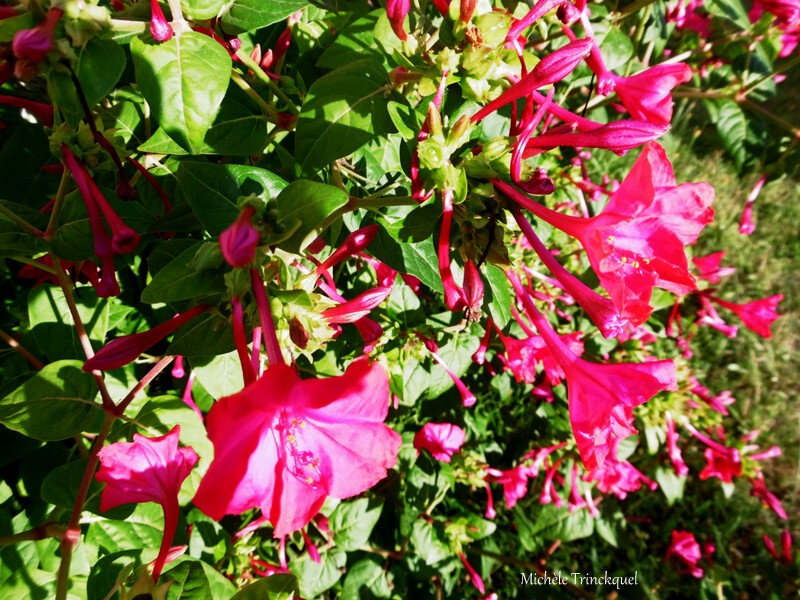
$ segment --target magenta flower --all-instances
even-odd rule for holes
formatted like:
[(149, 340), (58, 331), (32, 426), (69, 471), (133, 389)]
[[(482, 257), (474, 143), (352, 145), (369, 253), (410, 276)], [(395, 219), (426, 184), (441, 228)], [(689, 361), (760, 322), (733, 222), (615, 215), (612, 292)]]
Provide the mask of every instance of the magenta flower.
[(767, 489), (762, 473), (760, 471), (758, 476), (751, 479), (751, 494), (761, 500), (765, 507), (770, 508), (778, 516), (785, 521), (788, 516), (781, 502), (776, 495)]
[(12, 43), (12, 49), (15, 57), (20, 60), (30, 61), (34, 63), (42, 62), (53, 46), (54, 29), (65, 12), (59, 8), (51, 8), (47, 13), (43, 21), (33, 28), (17, 31), (14, 36)]
[(153, 38), (159, 42), (165, 42), (172, 38), (174, 32), (172, 27), (166, 19), (158, 0), (150, 0), (151, 16), (149, 30)]
[(753, 186), (748, 196), (740, 218), (739, 232), (744, 235), (750, 235), (754, 232), (756, 227), (753, 221), (753, 207), (767, 179), (767, 175), (762, 175)]
[(322, 316), (330, 323), (353, 323), (366, 316), (372, 310), (382, 303), (392, 293), (392, 287), (375, 287), (359, 294), (356, 298), (343, 302), (337, 306), (324, 310)]
[(683, 459), (681, 450), (677, 443), (679, 438), (674, 422), (669, 412), (666, 412), (666, 438), (669, 457), (676, 474), (680, 477), (687, 475), (689, 471), (688, 467)]
[(783, 294), (780, 294), (768, 297), (741, 304), (726, 301), (716, 297), (710, 296), (708, 297), (721, 306), (735, 313), (749, 329), (765, 338), (770, 338), (772, 334), (771, 329), (771, 324), (781, 316), (777, 311), (777, 306), (784, 298)]
[(492, 468), (487, 469), (486, 481), (499, 483), (503, 486), (503, 490), (505, 502), (508, 508), (513, 508), (518, 500), (526, 496), (528, 492), (528, 478), (537, 476), (538, 470), (535, 473), (530, 465), (520, 464), (508, 470), (500, 470)]
[(444, 462), (450, 462), (452, 455), (459, 451), (466, 438), (466, 434), (464, 430), (458, 426), (450, 423), (436, 423), (428, 422), (414, 435), (413, 445), (418, 452), (422, 449), (426, 450), (437, 460)]
[[(353, 232), (347, 236), (341, 246), (337, 249), (317, 267), (317, 273), (327, 270), (338, 264), (344, 260), (359, 253), (369, 245), (378, 233), (379, 228), (377, 224), (373, 224), (359, 229)], [(392, 284), (395, 278), (392, 277)]]
[(611, 450), (603, 463), (595, 468), (589, 470), (585, 477), (586, 481), (597, 482), (597, 487), (601, 492), (614, 494), (619, 499), (625, 499), (629, 493), (637, 491), (643, 483), (652, 490), (657, 489), (657, 484), (648, 478), (627, 460), (620, 461), (617, 457), (617, 451), (619, 440), (614, 440), (611, 446)]
[(616, 121), (588, 130), (573, 131), (571, 125), (556, 127), (543, 134), (530, 139), (523, 157), (527, 158), (546, 150), (561, 146), (596, 148), (607, 149), (620, 154), (654, 140), (666, 133), (667, 127), (643, 121), (631, 120)]
[(715, 477), (726, 483), (731, 483), (734, 478), (742, 475), (742, 467), (740, 455), (734, 448), (729, 448), (724, 446), (718, 445), (706, 447), (704, 453), (707, 463), (698, 476), (702, 480)]
[(686, 294), (695, 289), (695, 280), (689, 272), (684, 246), (695, 242), (700, 232), (713, 218), (713, 188), (706, 183), (677, 185), (671, 165), (661, 145), (651, 143), (645, 147), (620, 187), (611, 197), (601, 213), (591, 218), (574, 217), (561, 214), (533, 201), (509, 184), (494, 179), (494, 185), (532, 213), (579, 240), (586, 251), (591, 265), (622, 317), (636, 327), (646, 321), (652, 310), (649, 303), (653, 288), (658, 286), (677, 294)]
[(480, 575), (467, 560), (464, 553), (459, 553), (458, 556), (468, 573), (471, 583), (477, 590), (481, 594), (485, 593), (485, 585)]
[(407, 39), (407, 35), (404, 29), (404, 21), (410, 9), (410, 0), (387, 0), (386, 5), (387, 16), (391, 25), (392, 29), (397, 37), (403, 41)]
[(644, 403), (661, 390), (677, 390), (676, 366), (671, 359), (641, 363), (595, 364), (579, 358), (564, 343), (537, 309), (516, 275), (510, 269), (507, 274), (517, 294), (542, 337), (565, 374), (567, 384), (570, 420), (573, 432), (581, 458), (587, 469), (593, 469), (602, 464), (607, 455), (612, 451), (615, 440), (624, 438), (637, 433), (632, 424), (634, 407)]
[(673, 107), (671, 92), (674, 87), (691, 79), (691, 69), (688, 65), (681, 63), (657, 65), (630, 77), (621, 77), (611, 74), (617, 95), (633, 118), (642, 121), (646, 121), (655, 125), (665, 126), (669, 125), (672, 117)]
[(463, 292), (456, 283), (452, 275), (450, 253), (450, 232), (453, 214), (453, 194), (451, 190), (442, 191), (443, 212), (437, 248), (438, 264), (444, 292), (445, 303), (449, 310), (454, 311), (461, 309), (464, 305)]
[(236, 394), (220, 399), (211, 409), (206, 419), (208, 434), (215, 447), (215, 457), (198, 490), (193, 503), (206, 514), (217, 520), (226, 514), (238, 514), (253, 508), (260, 508), (274, 528), (274, 537), (281, 537), (306, 525), (318, 512), (326, 497), (347, 498), (360, 493), (377, 483), (395, 463), (401, 442), (400, 436), (383, 423), (388, 412), (389, 386), (387, 375), (381, 365), (360, 359), (353, 362), (343, 375), (324, 379), (301, 380), (294, 369), (281, 363), (271, 364), (262, 377)]
[(712, 284), (716, 284), (720, 282), (721, 278), (726, 277), (732, 274), (737, 270), (733, 267), (721, 267), (721, 263), (726, 253), (725, 251), (720, 251), (701, 257), (693, 257), (692, 261), (700, 272), (700, 278), (704, 279)]
[(701, 549), (693, 534), (686, 531), (673, 530), (671, 543), (667, 551), (666, 559), (675, 558), (688, 568), (688, 573), (697, 578), (703, 578), (703, 569), (697, 565), (702, 557)]
[(471, 121), (475, 123), (504, 106), (544, 86), (558, 82), (571, 73), (590, 52), (592, 41), (587, 38), (571, 42), (541, 59), (531, 71), (525, 75), (497, 98), (487, 104), (471, 117)]
[(179, 514), (178, 494), (182, 484), (198, 460), (197, 454), (190, 448), (178, 448), (180, 427), (176, 425), (169, 433), (160, 437), (150, 438), (134, 434), (132, 443), (118, 442), (104, 447), (99, 451), (100, 467), (95, 476), (97, 480), (106, 484), (101, 495), (100, 511), (105, 511), (129, 503), (155, 502), (161, 505), (164, 513), (164, 536), (153, 570), (153, 579), (157, 580), (166, 561), (177, 525)]
[(484, 296), (484, 285), (479, 271), (473, 260), (470, 259), (465, 262), (463, 286), (463, 296), (465, 303), (465, 307), (464, 312), (467, 319), (472, 322), (479, 321), (482, 314), (482, 307)]
[(208, 309), (209, 306), (197, 305), (146, 331), (116, 338), (107, 344), (83, 364), (83, 370), (89, 372), (96, 370), (104, 371), (119, 368), (133, 361), (150, 348), (190, 320)]
[(228, 264), (235, 268), (245, 267), (254, 261), (261, 235), (252, 223), (252, 218), (255, 212), (255, 207), (247, 205), (243, 208), (233, 223), (219, 235), (219, 243), (223, 256)]

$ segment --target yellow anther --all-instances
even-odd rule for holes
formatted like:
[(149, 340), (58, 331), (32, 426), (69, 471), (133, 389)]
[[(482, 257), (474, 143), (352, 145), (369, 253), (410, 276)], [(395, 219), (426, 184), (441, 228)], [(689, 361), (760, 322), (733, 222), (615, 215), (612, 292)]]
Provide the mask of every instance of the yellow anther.
[(297, 425), (302, 428), (306, 426), (306, 422), (301, 420), (301, 421), (298, 422)]
[(634, 268), (638, 268), (639, 266), (639, 262), (637, 261), (633, 261), (632, 263), (632, 267)]
[(644, 258), (642, 259), (644, 264), (648, 264), (650, 263), (650, 259), (646, 258)]
[(313, 478), (309, 476), (309, 477), (306, 478), (306, 482), (309, 484), (313, 483)]
[(615, 240), (615, 236), (611, 235), (610, 234), (607, 238), (608, 243), (613, 243)]
[(291, 445), (296, 445), (296, 439), (294, 435), (291, 434), (286, 437)]
[(627, 263), (627, 257), (624, 257), (624, 256), (619, 260), (623, 263)]

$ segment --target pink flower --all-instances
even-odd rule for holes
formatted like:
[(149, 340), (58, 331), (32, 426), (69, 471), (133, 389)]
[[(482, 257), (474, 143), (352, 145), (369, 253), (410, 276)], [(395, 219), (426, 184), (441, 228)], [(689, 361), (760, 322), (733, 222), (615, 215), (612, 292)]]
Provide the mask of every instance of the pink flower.
[(725, 308), (735, 313), (749, 329), (765, 338), (770, 338), (772, 334), (771, 329), (771, 324), (781, 316), (777, 311), (777, 306), (784, 298), (783, 294), (780, 294), (768, 297), (741, 304), (730, 302), (711, 296), (710, 299)]
[(713, 218), (713, 188), (706, 183), (677, 185), (671, 165), (661, 145), (651, 143), (646, 146), (618, 190), (614, 193), (601, 213), (593, 218), (574, 217), (561, 214), (531, 200), (508, 184), (495, 180), (495, 186), (540, 218), (578, 239), (586, 250), (590, 264), (611, 297), (621, 316), (636, 326), (646, 321), (652, 310), (649, 303), (653, 288), (658, 286), (677, 294), (686, 294), (695, 289), (695, 280), (689, 272), (684, 246), (695, 242), (700, 232)]
[(360, 294), (355, 298), (323, 311), (322, 316), (330, 323), (353, 323), (366, 316), (372, 310), (382, 303), (392, 292), (392, 287), (375, 287)]
[(468, 321), (473, 322), (479, 321), (482, 313), (481, 311), (484, 298), (484, 285), (477, 267), (472, 259), (468, 259), (465, 264), (463, 286), (463, 296), (465, 303), (464, 313)]
[(661, 390), (677, 390), (675, 363), (670, 360), (665, 360), (639, 363), (597, 364), (579, 358), (559, 337), (546, 320), (536, 308), (515, 274), (509, 270), (507, 275), (528, 313), (565, 375), (567, 383), (570, 421), (581, 458), (587, 469), (592, 469), (601, 464), (612, 449), (615, 440), (622, 439), (637, 432), (632, 424), (634, 407), (644, 403)]
[(260, 234), (252, 223), (252, 218), (255, 212), (255, 207), (247, 205), (243, 208), (233, 223), (219, 235), (219, 243), (223, 256), (228, 264), (235, 268), (247, 266), (255, 259), (257, 248), (260, 241)]
[(680, 477), (687, 475), (689, 471), (688, 467), (683, 459), (681, 451), (677, 443), (679, 438), (674, 422), (669, 412), (666, 412), (666, 436), (668, 452), (670, 460), (674, 468), (676, 474)]
[(55, 27), (65, 12), (59, 8), (51, 8), (47, 13), (44, 20), (34, 28), (17, 31), (14, 36), (12, 43), (12, 49), (15, 57), (20, 60), (30, 61), (35, 63), (42, 62), (52, 48)]
[(452, 275), (450, 253), (450, 234), (453, 212), (453, 194), (451, 190), (444, 190), (442, 194), (443, 212), (437, 249), (438, 264), (444, 292), (445, 303), (448, 309), (452, 311), (458, 310), (464, 306), (464, 299), (463, 292), (456, 283)]
[(410, 9), (410, 0), (387, 0), (386, 5), (387, 17), (396, 36), (401, 40), (407, 40), (407, 35), (404, 29), (404, 21)]
[(360, 493), (377, 483), (395, 463), (401, 442), (400, 436), (383, 423), (388, 412), (389, 384), (384, 368), (363, 358), (353, 362), (343, 375), (324, 379), (301, 380), (293, 368), (279, 363), (271, 364), (262, 377), (236, 394), (220, 399), (211, 409), (206, 419), (208, 434), (215, 447), (215, 457), (193, 501), (205, 514), (217, 520), (226, 514), (239, 514), (252, 508), (260, 508), (274, 528), (274, 536), (279, 538), (301, 528), (315, 516), (328, 496), (343, 499)]
[(717, 446), (705, 448), (704, 453), (707, 463), (699, 475), (701, 480), (715, 477), (726, 483), (731, 483), (734, 478), (742, 475), (742, 466), (739, 454), (735, 449), (722, 447), (728, 451), (722, 451)]
[(150, 438), (134, 434), (132, 443), (119, 442), (103, 447), (98, 454), (101, 465), (95, 476), (98, 481), (106, 483), (101, 495), (100, 511), (105, 511), (124, 504), (133, 503), (155, 502), (161, 505), (164, 512), (164, 536), (158, 556), (154, 564), (153, 579), (157, 580), (166, 561), (174, 535), (179, 515), (178, 494), (182, 484), (198, 460), (197, 454), (190, 448), (178, 448), (180, 427), (176, 425), (168, 434), (160, 437)]
[(444, 462), (450, 462), (451, 458), (454, 453), (459, 451), (466, 438), (466, 434), (464, 430), (458, 426), (450, 423), (427, 423), (414, 435), (413, 445), (416, 450), (426, 449), (437, 460)]
[(173, 35), (173, 29), (166, 19), (159, 3), (158, 0), (150, 0), (151, 16), (149, 30), (153, 38), (159, 42), (167, 42)]
[(767, 489), (762, 473), (759, 472), (758, 476), (751, 479), (751, 495), (760, 499), (765, 506), (770, 508), (777, 515), (782, 519), (786, 520), (788, 516), (782, 504), (776, 495)]
[(524, 498), (528, 491), (528, 478), (537, 476), (531, 467), (524, 464), (520, 464), (508, 470), (500, 470), (492, 468), (487, 469), (487, 481), (502, 484), (503, 488), (505, 503), (508, 508), (513, 508), (519, 499)]
[(620, 154), (656, 139), (665, 133), (668, 128), (664, 126), (636, 120), (621, 120), (605, 124), (592, 129), (573, 131), (571, 125), (552, 128), (548, 132), (530, 139), (523, 157), (527, 158), (543, 151), (560, 146), (564, 146), (607, 149)]
[(181, 326), (204, 311), (209, 310), (207, 306), (198, 305), (189, 309), (183, 313), (179, 313), (170, 319), (146, 331), (116, 338), (107, 344), (83, 364), (83, 370), (89, 372), (96, 370), (104, 371), (118, 368), (127, 364), (138, 358), (141, 354)]
[(627, 460), (620, 461), (617, 457), (617, 451), (619, 440), (614, 440), (607, 458), (601, 465), (588, 471), (584, 479), (590, 482), (597, 482), (597, 487), (601, 492), (613, 494), (620, 499), (625, 499), (628, 493), (637, 491), (643, 483), (653, 490), (657, 489), (657, 484), (648, 478)]
[(694, 577), (699, 578), (703, 578), (703, 569), (697, 566), (702, 557), (701, 549), (693, 534), (686, 531), (673, 530), (671, 543), (667, 551), (666, 558), (669, 559), (672, 557), (683, 563), (688, 568), (688, 572)]
[(739, 232), (744, 235), (751, 235), (755, 230), (755, 225), (753, 221), (753, 207), (767, 179), (767, 175), (762, 175), (753, 186), (748, 196), (740, 219)]
[(720, 267), (721, 263), (726, 253), (725, 251), (719, 251), (703, 257), (693, 257), (692, 261), (700, 272), (700, 277), (712, 284), (716, 284), (720, 282), (721, 278), (726, 277), (732, 274), (737, 270), (733, 267)]
[(473, 115), (470, 120), (475, 123), (507, 104), (512, 102), (544, 86), (558, 82), (571, 73), (588, 54), (591, 48), (592, 41), (587, 38), (571, 42), (546, 56), (528, 73), (497, 98), (486, 105)]
[(755, 0), (755, 5), (772, 14), (780, 20), (786, 23), (794, 23), (800, 21), (800, 0)]
[(468, 573), (470, 580), (472, 584), (481, 594), (485, 593), (485, 585), (480, 575), (471, 565), (467, 560), (465, 555), (463, 553), (459, 553), (458, 556)]
[[(317, 272), (319, 273), (332, 267), (338, 264), (342, 261), (362, 251), (370, 244), (377, 234), (379, 229), (378, 224), (374, 224), (358, 229), (347, 236), (341, 246), (337, 249), (317, 267)], [(392, 284), (395, 278), (392, 277)]]
[(616, 92), (625, 107), (634, 119), (664, 126), (669, 125), (672, 117), (673, 106), (671, 92), (674, 87), (691, 79), (691, 67), (682, 63), (657, 65), (630, 77), (621, 77), (611, 74), (615, 87)]

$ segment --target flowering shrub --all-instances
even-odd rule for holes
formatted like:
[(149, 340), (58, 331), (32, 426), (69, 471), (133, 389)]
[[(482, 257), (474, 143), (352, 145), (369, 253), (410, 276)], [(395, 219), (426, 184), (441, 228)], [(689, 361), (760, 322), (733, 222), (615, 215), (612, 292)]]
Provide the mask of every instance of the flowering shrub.
[[(610, 593), (623, 579), (630, 595), (766, 594), (787, 597), (800, 581), (791, 530), (797, 520), (771, 485), (770, 462), (782, 449), (740, 417), (733, 392), (705, 387), (697, 367), (704, 359), (695, 335), (737, 336), (742, 328), (769, 339), (784, 296), (741, 299), (724, 288), (734, 271), (723, 247), (704, 255), (692, 248), (714, 221), (715, 188), (687, 178), (671, 164), (684, 142), (670, 127), (704, 114), (708, 147), (719, 146), (738, 172), (759, 174), (741, 214), (741, 235), (755, 235), (760, 190), (797, 168), (800, 130), (770, 106), (798, 58), (800, 8), (795, 0), (647, 0), (628, 3), (544, 0), (529, 3), (464, 0), (309, 3), (304, 0), (29, 0), (0, 6), (1, 147), (0, 244), (4, 267), (3, 353), (0, 590), (8, 598), (496, 598), (531, 597), (534, 574), (578, 596)], [(774, 576), (738, 574), (741, 537), (755, 562)]]

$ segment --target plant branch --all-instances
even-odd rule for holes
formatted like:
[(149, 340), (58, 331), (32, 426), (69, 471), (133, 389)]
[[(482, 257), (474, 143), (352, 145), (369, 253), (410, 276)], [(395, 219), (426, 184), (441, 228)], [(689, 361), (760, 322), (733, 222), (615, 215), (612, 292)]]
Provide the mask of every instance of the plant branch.
[[(87, 359), (91, 358), (95, 355), (89, 338), (81, 319), (73, 296), (71, 283), (68, 279), (58, 257), (53, 252), (49, 253), (55, 269), (55, 273), (61, 287), (71, 315), (81, 344)], [(105, 384), (102, 373), (96, 370), (91, 372), (95, 379), (102, 398), (103, 408), (107, 411), (113, 411), (115, 407)]]
[(47, 522), (28, 530), (20, 533), (3, 536), (0, 536), (0, 546), (3, 546), (25, 541), (36, 541), (51, 538), (63, 539), (64, 527), (56, 522)]
[(36, 237), (42, 238), (46, 234), (12, 211), (1, 202), (0, 203), (0, 214), (4, 215), (10, 220), (18, 225), (27, 232)]
[(58, 218), (64, 198), (66, 194), (66, 187), (70, 177), (70, 173), (68, 169), (64, 168), (53, 206), (51, 212), (50, 219), (43, 237), (48, 241), (52, 236), (57, 224)]
[(123, 414), (128, 405), (132, 402), (139, 393), (173, 361), (174, 356), (165, 356), (157, 362), (122, 400), (115, 408), (115, 412), (118, 416)]
[(80, 538), (80, 518), (92, 479), (99, 460), (98, 454), (104, 443), (110, 431), (111, 426), (116, 416), (107, 411), (99, 432), (95, 439), (85, 468), (68, 523), (61, 542), (61, 559), (57, 579), (56, 600), (66, 600), (69, 583), (69, 574), (72, 554)]
[(35, 356), (22, 346), (20, 345), (18, 341), (4, 331), (0, 329), (0, 338), (7, 342), (10, 347), (28, 360), (37, 370), (41, 370), (43, 367), (43, 363), (36, 358)]

